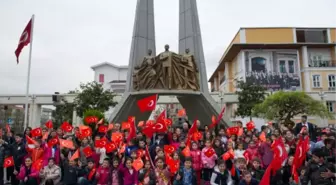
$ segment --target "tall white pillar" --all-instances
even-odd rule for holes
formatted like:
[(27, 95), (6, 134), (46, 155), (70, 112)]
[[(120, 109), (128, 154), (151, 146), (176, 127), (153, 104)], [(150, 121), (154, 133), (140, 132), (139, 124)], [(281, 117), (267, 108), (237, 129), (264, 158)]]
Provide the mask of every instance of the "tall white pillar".
[(38, 104), (31, 104), (29, 110), (29, 121), (28, 125), (33, 128), (40, 127), (41, 125), (41, 116), (42, 106)]
[(81, 118), (77, 116), (77, 113), (75, 109), (73, 110), (72, 125), (76, 127), (77, 125), (78, 127), (81, 122)]
[(305, 88), (303, 89), (307, 92), (310, 92), (311, 87), (310, 78), (310, 72), (306, 70), (309, 66), (309, 62), (307, 46), (304, 46), (300, 49), (302, 49), (302, 58), (303, 64), (302, 68), (304, 72), (304, 82)]

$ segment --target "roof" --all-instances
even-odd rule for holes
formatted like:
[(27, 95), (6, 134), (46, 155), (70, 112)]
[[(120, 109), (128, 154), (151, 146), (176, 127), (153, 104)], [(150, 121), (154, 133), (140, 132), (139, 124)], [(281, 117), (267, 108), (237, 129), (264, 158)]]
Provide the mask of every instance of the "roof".
[(91, 66), (92, 71), (93, 70), (99, 67), (106, 66), (104, 65), (110, 66), (115, 68), (124, 69), (128, 69), (128, 66), (126, 65), (119, 65), (121, 66), (117, 65), (107, 62), (102, 62), (104, 63), (97, 64), (93, 66)]
[(225, 62), (231, 62), (238, 54), (241, 50), (246, 49), (298, 49), (302, 47), (302, 46), (306, 46), (309, 48), (313, 47), (314, 48), (330, 48), (336, 45), (333, 43), (282, 43), (278, 44), (270, 43), (264, 44), (266, 43), (235, 43), (230, 45), (221, 58), (219, 62), (219, 64), (216, 69), (213, 73), (208, 82), (210, 82), (214, 79), (216, 72), (220, 70), (224, 70)]

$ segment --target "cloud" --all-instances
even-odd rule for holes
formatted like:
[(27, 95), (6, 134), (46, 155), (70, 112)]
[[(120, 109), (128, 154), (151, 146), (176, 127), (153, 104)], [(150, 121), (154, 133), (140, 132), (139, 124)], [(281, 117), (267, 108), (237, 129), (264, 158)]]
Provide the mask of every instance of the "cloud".
[[(34, 0), (26, 1), (12, 0), (0, 2), (0, 94), (25, 94), (29, 47), (24, 48), (18, 66), (15, 61), (14, 51), (21, 33), (32, 14), (36, 15), (31, 73), (31, 81), (30, 92), (40, 94), (44, 93), (63, 92), (77, 88), (80, 82), (93, 81), (93, 72), (90, 67), (100, 62), (107, 61), (119, 65), (127, 65), (129, 55), (134, 19), (136, 0), (115, 1), (103, 0), (98, 1), (84, 0), (60, 0), (56, 1)], [(336, 25), (336, 18), (334, 14), (336, 5), (336, 1), (332, 0), (317, 1), (313, 0), (284, 0), (280, 1), (258, 0), (253, 1), (247, 0), (226, 1), (220, 0), (197, 0), (203, 40), (203, 45), (207, 67), (207, 73), (209, 77), (216, 67), (220, 58), (233, 37), (240, 27), (255, 26), (261, 26), (265, 27), (280, 26), (330, 27)], [(158, 52), (162, 51), (165, 44), (169, 44), (174, 52), (178, 50), (178, 0), (166, 1), (155, 1), (156, 46)]]

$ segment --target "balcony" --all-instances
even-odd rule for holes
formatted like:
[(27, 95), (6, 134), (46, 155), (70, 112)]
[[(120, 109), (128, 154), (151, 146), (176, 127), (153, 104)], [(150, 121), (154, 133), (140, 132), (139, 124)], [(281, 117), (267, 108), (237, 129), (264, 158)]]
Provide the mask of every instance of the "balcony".
[(309, 60), (309, 67), (336, 67), (336, 61), (334, 60)]

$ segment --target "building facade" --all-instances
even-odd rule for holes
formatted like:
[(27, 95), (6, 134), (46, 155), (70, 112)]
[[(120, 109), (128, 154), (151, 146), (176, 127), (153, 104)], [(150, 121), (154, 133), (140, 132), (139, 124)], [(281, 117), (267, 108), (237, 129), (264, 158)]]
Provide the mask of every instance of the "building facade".
[[(331, 112), (336, 113), (336, 29), (334, 28), (240, 28), (220, 60), (217, 68), (211, 76), (209, 80), (212, 92), (219, 91), (226, 93), (233, 93), (237, 90), (236, 87), (238, 81), (244, 81), (265, 86), (270, 91), (284, 90), (291, 91), (304, 91), (310, 94), (315, 98), (324, 101)], [(328, 124), (335, 124), (335, 120), (328, 120)], [(322, 121), (313, 118), (317, 123)]]
[(91, 68), (94, 72), (94, 81), (98, 82), (103, 84), (104, 89), (109, 89), (114, 92), (118, 93), (122, 93), (125, 91), (126, 85), (127, 74), (128, 70), (128, 66), (120, 66), (116, 65), (106, 62), (92, 66)]

